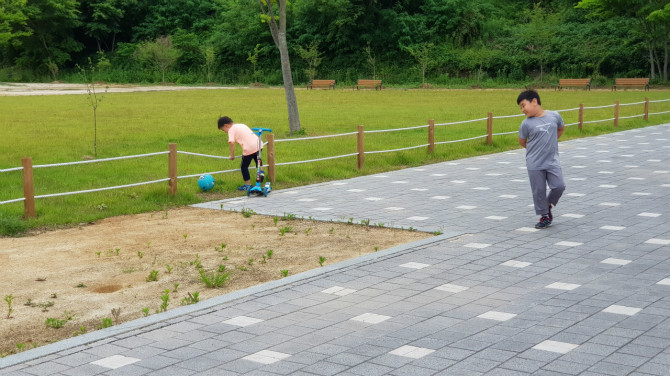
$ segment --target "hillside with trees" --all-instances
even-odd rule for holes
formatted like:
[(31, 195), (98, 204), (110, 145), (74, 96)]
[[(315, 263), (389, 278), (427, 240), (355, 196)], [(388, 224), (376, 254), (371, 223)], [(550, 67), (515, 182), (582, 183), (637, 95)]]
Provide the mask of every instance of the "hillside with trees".
[[(532, 82), (541, 85), (562, 78), (592, 77), (595, 84), (605, 84), (615, 77), (650, 77), (655, 84), (667, 83), (670, 5), (668, 0), (545, 0), (541, 2), (529, 0), (292, 0), (286, 10), (286, 36), (293, 80), (297, 85), (308, 82), (311, 78), (330, 78), (344, 84), (363, 78), (383, 79), (386, 84), (418, 85), (423, 82), (441, 86), (490, 86)], [(0, 0), (0, 81), (78, 81), (78, 66), (86, 66), (89, 58), (95, 65), (99, 80), (118, 83), (245, 84), (256, 82), (271, 85), (283, 85), (280, 56), (260, 0)]]

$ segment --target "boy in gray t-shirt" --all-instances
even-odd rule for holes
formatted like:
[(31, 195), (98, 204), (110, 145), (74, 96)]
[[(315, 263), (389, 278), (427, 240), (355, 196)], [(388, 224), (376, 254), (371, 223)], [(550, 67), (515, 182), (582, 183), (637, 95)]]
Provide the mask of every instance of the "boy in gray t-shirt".
[[(552, 224), (553, 216), (551, 211), (552, 205), (555, 206), (565, 190), (565, 185), (559, 160), (558, 141), (564, 130), (564, 121), (558, 112), (542, 109), (539, 94), (533, 90), (528, 90), (521, 93), (517, 99), (517, 103), (527, 118), (522, 121), (519, 132), (519, 144), (526, 149), (526, 163), (533, 197), (535, 212), (542, 217), (534, 228), (543, 229), (548, 227)], [(545, 192), (548, 184), (550, 191), (549, 195)]]

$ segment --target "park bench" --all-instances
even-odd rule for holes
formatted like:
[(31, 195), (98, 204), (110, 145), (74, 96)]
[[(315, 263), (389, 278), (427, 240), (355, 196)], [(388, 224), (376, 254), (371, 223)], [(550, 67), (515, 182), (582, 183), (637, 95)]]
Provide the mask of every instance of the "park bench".
[(591, 80), (590, 78), (586, 78), (584, 79), (559, 79), (559, 83), (555, 90), (557, 90), (561, 89), (561, 88), (570, 86), (577, 87), (584, 87), (585, 89), (590, 91), (591, 85)]
[(617, 78), (614, 85), (613, 86), (612, 90), (616, 92), (617, 86), (643, 86), (645, 90), (649, 90), (649, 78)]
[(335, 80), (318, 80), (314, 79), (311, 83), (307, 85), (307, 89), (321, 88), (325, 88), (330, 89), (330, 88), (335, 89)]
[(382, 90), (382, 80), (381, 80), (359, 79), (357, 83), (353, 88), (357, 89), (358, 91), (361, 87), (364, 88), (373, 88), (376, 90)]

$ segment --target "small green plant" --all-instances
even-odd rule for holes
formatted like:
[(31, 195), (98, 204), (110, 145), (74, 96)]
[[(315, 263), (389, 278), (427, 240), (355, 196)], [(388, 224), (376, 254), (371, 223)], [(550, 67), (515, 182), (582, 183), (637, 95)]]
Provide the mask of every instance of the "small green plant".
[(381, 228), (385, 227), (385, 224), (383, 223), (375, 223), (375, 226), (379, 228)]
[(278, 221), (279, 221), (279, 217), (275, 216), (273, 218), (274, 225), (277, 225)]
[(305, 232), (306, 235), (309, 236), (309, 234), (312, 230), (312, 228), (308, 228)]
[(111, 318), (107, 318), (107, 317), (102, 319), (102, 324), (97, 328), (100, 329), (108, 328), (112, 326), (113, 326), (113, 322)]
[(224, 256), (222, 259), (223, 261), (227, 261), (228, 260), (228, 256)]
[(66, 320), (61, 320), (54, 318), (47, 318), (46, 321), (46, 326), (51, 328), (58, 329), (63, 327), (63, 326), (66, 322)]
[(290, 271), (283, 269), (285, 270), (281, 270), (281, 272), (280, 270), (282, 277), (284, 277), (288, 276), (289, 272)]
[(187, 240), (188, 234), (183, 234), (184, 239)]
[(119, 322), (119, 319), (121, 311), (121, 310), (120, 306), (119, 308), (113, 308), (111, 309), (111, 313), (114, 319), (114, 321), (118, 326)]
[(347, 222), (348, 225), (352, 225), (354, 220), (353, 216), (352, 218), (351, 216)]
[(171, 267), (168, 263), (166, 266), (167, 273), (170, 274), (171, 274), (172, 269), (173, 271), (173, 267)]
[(257, 214), (251, 209), (249, 208), (245, 208), (241, 211), (244, 218), (248, 218), (252, 216), (253, 214)]
[(151, 265), (154, 266), (156, 265), (157, 259), (157, 255), (154, 255), (154, 258)]
[(218, 272), (222, 273), (225, 272), (226, 268), (226, 266), (222, 264), (221, 263), (218, 267)]
[(291, 213), (286, 213), (284, 212), (282, 219), (283, 220), (287, 221), (291, 220), (295, 220), (296, 219), (296, 215)]
[(329, 229), (329, 233), (332, 234), (334, 233), (334, 227), (332, 227)]
[(365, 226), (369, 227), (370, 223), (370, 219), (363, 219), (365, 220), (361, 220), (361, 224)]
[(83, 283), (80, 283), (74, 287), (78, 288), (86, 288), (87, 286)]
[(42, 312), (48, 312), (48, 308), (52, 307), (54, 304), (54, 302), (52, 301), (48, 301), (44, 303), (40, 303), (36, 305), (41, 308), (42, 308)]
[(14, 310), (12, 308), (12, 302), (14, 298), (12, 294), (8, 294), (10, 295), (5, 296), (4, 300), (8, 305), (8, 313), (6, 317), (8, 319), (10, 319), (12, 314)]
[(120, 254), (120, 248), (116, 248), (115, 250), (116, 256), (119, 256)]
[(266, 255), (262, 255), (262, 261), (258, 261), (262, 264), (266, 264), (267, 260), (267, 259)]
[(374, 246), (374, 251), (377, 252), (379, 248), (378, 246)]
[(319, 259), (319, 263), (322, 268), (324, 262), (326, 261), (326, 257), (322, 256), (320, 256)]
[(248, 265), (251, 266), (252, 266), (255, 260), (252, 258), (250, 258), (247, 262)]
[(17, 343), (16, 346), (19, 352), (22, 351), (23, 351), (23, 350), (25, 346), (23, 343)]
[(170, 290), (168, 289), (166, 289), (161, 297), (162, 303), (160, 306), (160, 310), (161, 312), (165, 312), (166, 311), (169, 304), (169, 296)]
[(215, 250), (219, 252), (223, 252), (223, 251), (226, 247), (226, 243), (222, 243), (220, 246), (216, 246), (215, 249)]
[(200, 292), (196, 291), (192, 294), (189, 292), (187, 297), (184, 298), (181, 303), (182, 305), (186, 305), (195, 304), (199, 302), (199, 293)]
[(56, 299), (57, 299), (57, 295), (56, 293), (52, 293), (50, 296), (51, 298)]
[(124, 269), (122, 272), (125, 274), (130, 274), (136, 271), (134, 268), (130, 268), (128, 269)]
[(158, 281), (158, 273), (160, 273), (156, 270), (152, 270), (148, 276), (146, 277), (146, 281), (149, 282), (153, 282)]
[(101, 251), (97, 251), (96, 254), (99, 258), (101, 255)]
[(442, 235), (443, 233), (442, 231), (438, 230), (437, 230), (433, 232), (433, 235), (438, 236), (438, 235)]
[(247, 271), (248, 269), (244, 266), (236, 266), (236, 268), (242, 271)]
[(147, 307), (143, 308), (141, 309), (143, 310), (141, 310), (145, 318), (146, 317), (149, 315), (149, 308)]
[(64, 311), (65, 318), (68, 322), (69, 321), (73, 319), (75, 315), (72, 313), (67, 312), (69, 311)]
[(226, 282), (230, 275), (230, 272), (223, 273), (221, 272), (217, 272), (209, 274), (202, 270), (200, 272), (201, 280), (205, 283), (206, 287), (211, 288), (217, 288), (223, 286)]
[(80, 326), (79, 330), (75, 331), (73, 335), (74, 336), (76, 336), (81, 335), (86, 333), (86, 328), (84, 326)]
[(190, 262), (189, 264), (197, 269), (202, 269), (203, 267), (203, 266), (199, 258), (199, 254), (196, 254), (196, 256), (195, 260)]
[(267, 254), (267, 258), (270, 259), (272, 259), (274, 252), (273, 250), (268, 250), (266, 254)]
[(174, 293), (178, 292), (178, 288), (180, 284), (178, 283), (174, 283), (173, 288), (174, 286), (173, 292), (176, 292)]
[(285, 234), (286, 233), (291, 231), (292, 229), (292, 227), (288, 226), (286, 226), (279, 229), (280, 231), (280, 236), (284, 236)]
[(142, 251), (138, 251), (137, 254), (140, 259), (142, 259), (144, 255), (144, 253)]

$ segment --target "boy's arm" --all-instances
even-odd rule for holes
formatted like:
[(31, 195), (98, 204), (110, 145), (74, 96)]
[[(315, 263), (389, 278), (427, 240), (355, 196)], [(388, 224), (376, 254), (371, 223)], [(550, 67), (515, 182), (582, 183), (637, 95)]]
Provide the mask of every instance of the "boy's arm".
[(524, 148), (526, 148), (527, 139), (523, 138), (519, 138), (519, 144)]
[(564, 126), (562, 127), (557, 129), (557, 138), (560, 138), (562, 135), (565, 128)]
[(229, 142), (230, 157), (230, 160), (234, 160), (235, 158), (235, 143), (233, 142)]

